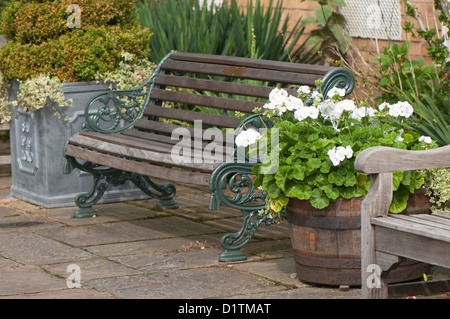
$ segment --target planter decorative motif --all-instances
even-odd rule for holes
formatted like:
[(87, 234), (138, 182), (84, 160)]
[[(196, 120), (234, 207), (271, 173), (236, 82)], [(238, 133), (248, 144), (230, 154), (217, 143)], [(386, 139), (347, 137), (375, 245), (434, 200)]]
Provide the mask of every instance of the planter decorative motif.
[[(364, 197), (349, 199), (339, 198), (327, 208), (319, 210), (311, 206), (309, 202), (295, 199), (291, 199), (286, 207), (294, 256), (298, 278), (302, 281), (310, 283), (328, 285), (340, 285), (361, 286), (361, 243), (360, 218), (361, 204)], [(390, 283), (403, 282), (419, 278), (429, 270), (429, 265), (413, 261), (406, 261), (390, 273)], [(428, 212), (430, 208), (428, 199), (423, 192), (418, 192), (410, 197), (407, 208), (403, 213), (407, 214)]]
[[(31, 203), (49, 208), (69, 206), (75, 206), (74, 200), (77, 194), (83, 193), (92, 188), (93, 180), (92, 175), (82, 172), (68, 175), (64, 173), (64, 164), (63, 149), (69, 137), (80, 131), (85, 118), (84, 109), (90, 98), (109, 89), (103, 84), (95, 82), (65, 83), (62, 89), (67, 99), (73, 99), (73, 106), (60, 108), (61, 119), (57, 118), (50, 109), (46, 108), (30, 113), (24, 111), (20, 108), (13, 108), (10, 131), (11, 151), (11, 162), (12, 178), (11, 195)], [(143, 192), (131, 183), (127, 183), (108, 191), (100, 202), (104, 203), (118, 201), (149, 198)], [(10, 102), (16, 98), (18, 90), (18, 82), (13, 82), (10, 89), (9, 96)], [(66, 116), (70, 120), (63, 120)]]

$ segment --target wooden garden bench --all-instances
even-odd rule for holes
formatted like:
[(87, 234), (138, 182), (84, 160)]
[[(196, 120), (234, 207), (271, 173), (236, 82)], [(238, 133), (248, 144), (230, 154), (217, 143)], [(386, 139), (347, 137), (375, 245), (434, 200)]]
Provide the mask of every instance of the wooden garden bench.
[[(241, 127), (241, 121), (235, 117), (235, 111), (250, 114), (255, 107), (262, 107), (274, 86), (289, 88), (291, 94), (296, 94), (296, 90), (288, 87), (304, 85), (315, 87), (315, 80), (324, 80), (323, 93), (334, 87), (345, 88), (347, 94), (352, 91), (354, 84), (353, 75), (347, 69), (245, 58), (200, 54), (172, 52), (161, 61), (150, 78), (137, 88), (125, 91), (113, 91), (101, 94), (91, 99), (85, 110), (85, 122), (82, 132), (72, 135), (66, 145), (64, 155), (66, 159), (65, 172), (70, 173), (74, 167), (94, 175), (94, 184), (90, 191), (74, 198), (78, 208), (74, 217), (94, 216), (95, 212), (93, 206), (101, 197), (109, 185), (116, 186), (130, 180), (152, 198), (159, 198), (162, 208), (178, 208), (174, 198), (176, 190), (174, 182), (209, 186), (211, 191), (210, 209), (218, 209), (222, 202), (244, 212), (244, 224), (242, 228), (247, 235), (247, 241), (254, 233), (245, 231), (255, 225), (248, 221), (265, 204), (261, 197), (256, 195), (247, 177), (256, 161), (245, 163), (237, 160), (234, 137)], [(233, 251), (239, 250), (237, 235), (232, 234), (223, 240), (223, 244)], [(254, 114), (246, 120), (246, 124), (261, 128), (263, 124), (260, 117)], [(227, 183), (231, 188), (232, 197), (225, 196), (223, 191)], [(163, 184), (154, 183), (150, 177), (166, 180)], [(250, 191), (245, 195), (242, 191), (245, 187)], [(236, 258), (245, 258), (239, 251)], [(248, 204), (257, 200), (258, 204)]]
[(388, 298), (388, 286), (386, 278), (390, 270), (394, 268), (402, 259), (406, 258), (444, 267), (450, 269), (450, 212), (411, 215), (389, 214), (388, 210), (392, 199), (392, 172), (401, 171), (450, 167), (450, 145), (444, 147), (423, 151), (409, 151), (385, 147), (373, 147), (365, 150), (356, 157), (355, 167), (357, 171), (371, 175), (371, 185), (368, 193), (362, 204), (361, 217), (361, 252), (362, 298)]

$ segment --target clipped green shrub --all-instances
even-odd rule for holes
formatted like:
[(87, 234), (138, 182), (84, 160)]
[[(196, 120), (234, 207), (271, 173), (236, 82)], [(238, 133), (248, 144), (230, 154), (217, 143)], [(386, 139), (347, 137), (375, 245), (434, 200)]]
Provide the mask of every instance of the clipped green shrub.
[[(26, 80), (43, 73), (58, 77), (62, 81), (70, 82), (95, 80), (97, 73), (111, 72), (119, 66), (122, 52), (132, 53), (137, 59), (148, 57), (149, 51), (148, 43), (151, 35), (149, 29), (142, 29), (134, 15), (135, 5), (135, 0), (63, 0), (59, 1), (43, 0), (17, 0), (10, 3), (2, 15), (0, 30), (9, 41), (0, 51), (0, 70), (6, 79)], [(73, 4), (79, 5), (81, 11), (81, 28), (70, 28), (66, 25), (71, 12), (66, 9)]]

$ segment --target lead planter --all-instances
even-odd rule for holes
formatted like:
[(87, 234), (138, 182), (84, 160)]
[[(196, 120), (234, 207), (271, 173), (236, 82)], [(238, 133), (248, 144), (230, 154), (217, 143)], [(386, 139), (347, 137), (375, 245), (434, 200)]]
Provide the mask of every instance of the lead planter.
[[(298, 280), (310, 283), (337, 286), (335, 285), (361, 286), (361, 214), (361, 204), (364, 197), (348, 199), (339, 198), (328, 207), (320, 210), (316, 209), (310, 205), (309, 201), (291, 199), (286, 208)], [(430, 269), (428, 264), (412, 261), (406, 261), (390, 272), (388, 279), (390, 283), (403, 282), (419, 278)], [(430, 205), (427, 197), (420, 191), (411, 196), (407, 208), (403, 213), (409, 214), (414, 213), (425, 213), (429, 211)]]
[[(64, 174), (64, 162), (63, 151), (65, 144), (70, 136), (80, 131), (84, 122), (84, 107), (93, 96), (108, 90), (104, 84), (95, 82), (65, 83), (62, 89), (67, 99), (73, 99), (73, 106), (69, 107), (59, 108), (62, 115), (61, 119), (57, 118), (48, 107), (31, 113), (25, 112), (20, 107), (12, 109), (12, 117), (10, 125), (11, 159), (11, 168), (12, 176), (11, 195), (15, 197), (40, 206), (51, 208), (69, 206), (75, 206), (74, 199), (77, 194), (84, 193), (90, 190), (93, 184), (93, 179), (91, 175), (76, 170), (71, 174)], [(123, 185), (108, 190), (99, 203), (148, 198), (145, 194), (131, 183), (127, 182)], [(18, 90), (18, 82), (12, 82), (9, 94), (9, 100), (15, 100)], [(70, 120), (63, 120), (66, 116)]]

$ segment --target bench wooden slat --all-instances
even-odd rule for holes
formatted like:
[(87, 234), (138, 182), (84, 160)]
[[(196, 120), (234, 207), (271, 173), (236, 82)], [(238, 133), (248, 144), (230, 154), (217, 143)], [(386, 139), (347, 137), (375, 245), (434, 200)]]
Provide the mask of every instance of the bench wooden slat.
[[(85, 144), (85, 140), (97, 140), (122, 146), (148, 151), (154, 151), (167, 154), (171, 154), (175, 144), (169, 143), (164, 143), (163, 141), (153, 140), (145, 140), (139, 137), (121, 134), (104, 134), (93, 132), (85, 132), (73, 137), (70, 141), (71, 143), (82, 146), (90, 147), (90, 144)], [(208, 152), (205, 152), (205, 149), (208, 145), (208, 143), (196, 143), (186, 140), (181, 143), (179, 139), (176, 144), (184, 147), (182, 148), (191, 148), (191, 154), (198, 156), (202, 156), (206, 159), (212, 160), (212, 158), (216, 159), (221, 158), (218, 162), (222, 162), (229, 158), (230, 154), (229, 149), (224, 147), (218, 147), (214, 148), (215, 153), (214, 156), (209, 156)]]
[(415, 214), (411, 215), (395, 214), (390, 214), (388, 215), (394, 218), (397, 218), (414, 223), (426, 225), (439, 228), (444, 229), (450, 230), (450, 220), (447, 220), (438, 216), (436, 216), (425, 214)]
[(450, 219), (442, 217), (438, 215), (432, 215), (420, 214), (416, 216), (417, 218), (425, 220), (429, 222), (438, 222), (442, 225), (445, 225), (445, 228), (449, 230), (450, 230)]
[(246, 113), (251, 113), (255, 107), (261, 107), (266, 103), (259, 102), (245, 101), (233, 99), (209, 96), (183, 92), (171, 91), (159, 89), (153, 89), (151, 94), (151, 98), (155, 100), (166, 101), (177, 103), (192, 105), (203, 106), (226, 110), (234, 111), (238, 111)]
[(195, 149), (189, 140), (185, 145), (191, 155), (189, 158), (186, 156), (182, 158), (187, 161), (180, 163), (174, 162), (172, 155), (173, 146), (155, 142), (151, 144), (138, 143), (137, 141), (135, 146), (120, 138), (120, 135), (107, 135), (106, 137), (82, 135), (77, 135), (70, 139), (71, 145), (76, 145), (103, 153), (106, 153), (132, 159), (181, 167), (207, 172), (213, 170), (216, 166), (224, 161), (223, 153), (219, 154), (223, 156), (211, 156), (206, 152), (201, 149)]
[[(122, 138), (135, 138), (143, 141), (147, 140), (151, 142), (154, 141), (158, 141), (168, 145), (172, 145), (173, 146), (179, 143), (181, 141), (178, 139), (173, 139), (169, 136), (161, 135), (149, 132), (142, 131), (136, 130), (128, 130), (120, 133)], [(234, 144), (229, 143), (229, 145), (223, 145), (223, 155), (229, 157), (234, 150)], [(204, 148), (211, 143), (203, 142), (201, 147)]]
[(450, 211), (443, 211), (439, 212), (436, 212), (431, 215), (439, 216), (443, 218), (445, 218), (450, 219)]
[(439, 227), (430, 226), (422, 223), (416, 223), (410, 220), (406, 220), (398, 218), (390, 215), (390, 216), (378, 218), (371, 218), (371, 223), (378, 226), (416, 234), (422, 236), (438, 240), (450, 242), (450, 232), (447, 231)]
[(327, 66), (323, 66), (295, 63), (267, 60), (263, 60), (240, 57), (213, 55), (197, 53), (191, 53), (177, 52), (171, 55), (171, 59), (196, 62), (220, 64), (248, 67), (249, 66), (256, 68), (274, 70), (288, 71), (291, 72), (304, 73), (320, 75), (324, 75), (332, 68)]
[[(447, 236), (443, 232), (441, 236), (424, 236), (420, 234), (406, 230), (394, 229), (375, 226), (376, 230), (375, 235), (376, 247), (377, 245), (376, 255), (380, 257), (380, 253), (386, 253), (390, 255), (399, 256), (422, 262), (444, 267), (448, 267), (450, 264), (450, 243)], [(377, 258), (377, 262), (381, 262), (381, 260)], [(431, 231), (427, 234), (431, 235)]]
[(174, 136), (178, 137), (178, 133), (196, 139), (198, 133), (198, 138), (203, 139), (207, 141), (213, 141), (217, 143), (220, 141), (225, 144), (228, 141), (234, 141), (234, 135), (228, 133), (216, 131), (213, 133), (217, 133), (217, 134), (209, 136), (209, 134), (205, 134), (206, 130), (196, 130), (192, 127), (184, 127), (172, 124), (167, 123), (148, 120), (144, 119), (140, 119), (135, 125), (135, 128), (146, 131), (153, 132), (157, 132)]
[[(255, 97), (261, 98), (267, 100), (270, 93), (274, 87), (231, 82), (220, 81), (201, 79), (196, 79), (187, 77), (163, 74), (159, 74), (155, 79), (155, 84), (162, 86), (176, 87), (190, 89), (194, 90), (228, 94)], [(296, 90), (287, 88), (288, 94), (295, 95), (297, 94)]]
[(162, 70), (180, 72), (186, 72), (200, 74), (220, 76), (225, 76), (233, 78), (237, 77), (246, 79), (262, 81), (267, 81), (287, 84), (304, 85), (314, 86), (317, 79), (317, 74), (300, 74), (297, 72), (291, 72), (275, 70), (246, 67), (237, 67), (235, 68), (224, 65), (181, 61), (173, 60), (167, 60), (161, 67)]
[(132, 160), (120, 158), (112, 155), (104, 154), (71, 145), (67, 145), (67, 155), (109, 167), (137, 173), (138, 174), (180, 182), (204, 186), (208, 186), (209, 184), (210, 173), (195, 172), (184, 170), (178, 170), (171, 167), (167, 167), (159, 165), (155, 165), (147, 162), (132, 161)]
[(190, 123), (194, 123), (195, 120), (201, 120), (203, 125), (215, 126), (225, 128), (236, 128), (240, 124), (240, 120), (235, 117), (226, 116), (192, 111), (163, 107), (155, 105), (147, 107), (143, 114), (146, 116), (153, 116), (162, 118), (178, 120)]

